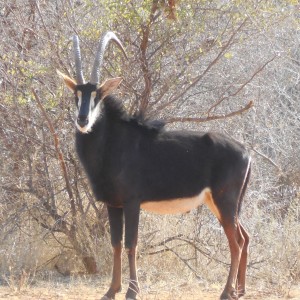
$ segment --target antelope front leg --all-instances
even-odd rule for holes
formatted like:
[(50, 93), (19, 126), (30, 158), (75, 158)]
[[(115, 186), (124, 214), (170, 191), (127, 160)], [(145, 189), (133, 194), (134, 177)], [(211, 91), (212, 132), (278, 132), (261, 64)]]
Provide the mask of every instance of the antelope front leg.
[(123, 208), (116, 208), (107, 206), (109, 218), (111, 234), (111, 241), (113, 248), (114, 253), (113, 260), (113, 265), (112, 280), (111, 285), (105, 296), (102, 297), (101, 300), (111, 300), (115, 299), (115, 294), (121, 291), (121, 275), (122, 269), (121, 271), (122, 264), (121, 260), (122, 248), (123, 223)]
[(131, 202), (129, 203), (125, 203), (124, 207), (125, 223), (125, 246), (128, 257), (129, 266), (130, 272), (130, 280), (128, 289), (126, 295), (126, 300), (135, 300), (136, 296), (139, 292), (139, 287), (136, 268), (136, 256), (138, 233), (139, 218), (140, 208), (140, 204), (137, 202)]

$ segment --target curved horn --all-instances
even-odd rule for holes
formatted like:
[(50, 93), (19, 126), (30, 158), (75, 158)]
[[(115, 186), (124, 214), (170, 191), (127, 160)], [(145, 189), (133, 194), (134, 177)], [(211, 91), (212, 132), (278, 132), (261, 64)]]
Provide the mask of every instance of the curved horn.
[(115, 34), (114, 33), (109, 31), (104, 34), (100, 40), (98, 46), (97, 51), (95, 57), (94, 64), (92, 70), (90, 79), (90, 83), (94, 84), (98, 84), (100, 75), (100, 70), (102, 66), (104, 53), (107, 46), (110, 41), (114, 41), (116, 44), (118, 46), (125, 56), (127, 59), (127, 57), (126, 53), (122, 44)]
[(84, 79), (82, 69), (81, 61), (81, 57), (79, 43), (79, 39), (77, 35), (74, 35), (73, 38), (73, 43), (75, 59), (76, 77), (77, 84), (84, 84)]

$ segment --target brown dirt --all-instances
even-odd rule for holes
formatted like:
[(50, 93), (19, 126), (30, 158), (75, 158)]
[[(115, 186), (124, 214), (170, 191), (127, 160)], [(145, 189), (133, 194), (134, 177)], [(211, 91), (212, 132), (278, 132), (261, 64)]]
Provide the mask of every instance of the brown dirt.
[[(101, 282), (98, 277), (64, 277), (60, 278), (51, 276), (44, 280), (35, 278), (26, 280), (17, 280), (14, 278), (6, 278), (7, 285), (0, 285), (0, 299), (19, 300), (55, 300), (99, 300), (106, 290), (110, 282), (106, 280)], [(196, 283), (188, 282), (183, 284), (169, 283), (162, 281), (156, 282), (158, 283), (142, 287), (139, 300), (172, 300), (176, 299), (193, 300), (218, 300), (222, 289), (221, 285), (211, 285), (207, 288), (201, 286)], [(289, 291), (285, 292), (286, 296), (280, 296), (278, 291), (270, 290), (259, 290), (253, 286), (249, 286), (247, 293), (241, 300), (259, 300), (257, 299), (272, 300), (285, 299), (300, 300), (300, 285), (294, 287)], [(126, 288), (124, 284), (122, 292), (116, 295), (116, 300), (124, 300)]]
[[(73, 281), (63, 282), (59, 282), (59, 283), (51, 281), (34, 283), (36, 284), (21, 287), (16, 285), (6, 286), (0, 286), (0, 299), (19, 300), (19, 299), (26, 300), (40, 299), (41, 300), (52, 300), (56, 299), (61, 300), (99, 300), (105, 291), (104, 284), (100, 284), (96, 281), (74, 280)], [(193, 284), (184, 284), (176, 287), (165, 284), (163, 290), (150, 287), (142, 292), (139, 298), (141, 300), (172, 300), (176, 299), (193, 300), (215, 300), (219, 299), (221, 287), (214, 286), (207, 289), (200, 287), (196, 288)], [(269, 291), (256, 291), (254, 287), (249, 287), (247, 295), (241, 299), (246, 300), (252, 300), (259, 299), (270, 300), (285, 299), (300, 300), (300, 286), (293, 288), (286, 296), (281, 296), (274, 294)], [(124, 292), (122, 292), (116, 296), (116, 300), (125, 300)], [(21, 288), (21, 292), (17, 290)]]

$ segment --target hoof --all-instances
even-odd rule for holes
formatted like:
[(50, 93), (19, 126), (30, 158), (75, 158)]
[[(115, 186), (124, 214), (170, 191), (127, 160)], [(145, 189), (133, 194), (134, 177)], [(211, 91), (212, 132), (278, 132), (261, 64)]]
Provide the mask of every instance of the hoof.
[(122, 287), (121, 286), (117, 289), (109, 288), (109, 289), (106, 293), (100, 300), (114, 300), (115, 298), (115, 294), (119, 292), (121, 292)]
[(239, 290), (238, 293), (238, 298), (243, 297), (246, 293), (245, 289), (241, 289), (243, 290)]
[(223, 292), (220, 298), (220, 300), (238, 300), (238, 297), (235, 291), (232, 291), (230, 294), (226, 293)]

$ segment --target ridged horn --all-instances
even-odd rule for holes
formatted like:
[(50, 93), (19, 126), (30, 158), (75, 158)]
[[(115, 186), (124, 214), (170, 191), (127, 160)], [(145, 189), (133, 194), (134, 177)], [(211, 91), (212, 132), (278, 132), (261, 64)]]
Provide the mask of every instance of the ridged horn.
[(103, 35), (99, 42), (97, 50), (95, 57), (94, 64), (92, 70), (90, 79), (90, 83), (94, 84), (98, 84), (99, 82), (100, 74), (100, 70), (102, 66), (103, 62), (104, 53), (107, 46), (110, 41), (111, 41), (115, 42), (117, 46), (118, 46), (125, 56), (127, 59), (127, 56), (124, 48), (121, 42), (118, 38), (114, 33), (109, 31), (104, 34)]
[(79, 39), (77, 35), (74, 35), (73, 38), (73, 43), (75, 59), (76, 78), (77, 84), (84, 84), (84, 79), (82, 70), (81, 57), (79, 42)]

